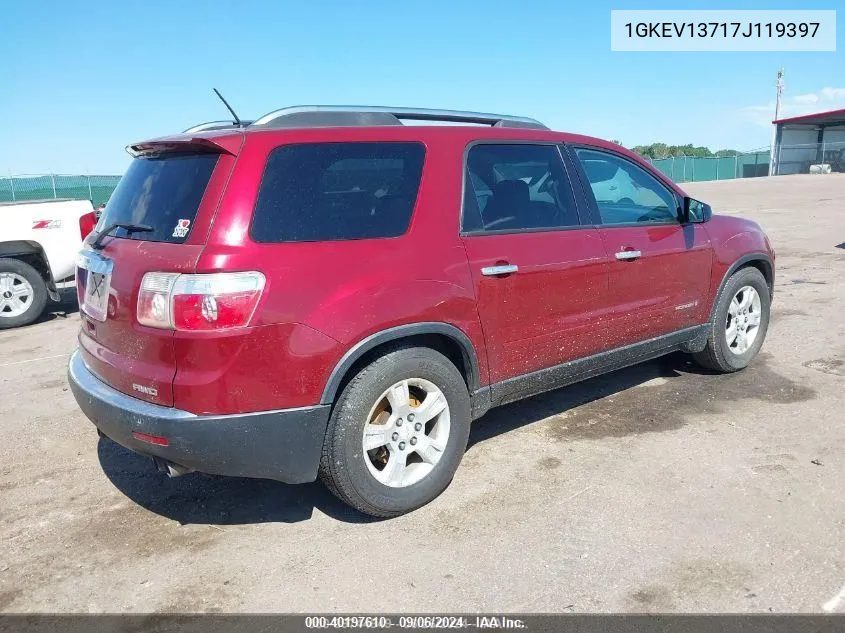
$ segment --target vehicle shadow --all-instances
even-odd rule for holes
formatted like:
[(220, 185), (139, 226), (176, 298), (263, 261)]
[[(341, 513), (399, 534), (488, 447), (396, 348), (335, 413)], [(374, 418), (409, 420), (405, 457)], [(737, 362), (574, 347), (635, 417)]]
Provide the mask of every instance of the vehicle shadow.
[(270, 480), (215, 476), (201, 473), (191, 473), (174, 478), (158, 472), (151, 460), (126, 449), (109, 439), (101, 437), (98, 446), (98, 456), (102, 469), (113, 485), (134, 502), (148, 510), (183, 524), (237, 525), (274, 522), (281, 523), (293, 523), (310, 519), (315, 508), (340, 521), (355, 523), (371, 522), (378, 520), (361, 514), (342, 503), (317, 482), (306, 484), (290, 485)]
[(649, 362), (639, 364), (603, 375), (559, 389), (493, 409), (474, 423), (470, 436), (467, 450), (491, 438), (589, 403), (627, 390), (657, 378), (673, 379), (688, 374), (710, 374), (715, 373), (692, 364), (688, 356), (680, 353), (674, 353)]
[(50, 321), (57, 319), (63, 319), (78, 313), (79, 309), (76, 291), (75, 287), (57, 289), (61, 300), (57, 303), (49, 301), (43, 313), (33, 323), (33, 325)]
[[(99, 438), (98, 453), (100, 464), (108, 479), (126, 496), (145, 509), (183, 524), (239, 525), (274, 522), (293, 523), (310, 519), (315, 509), (339, 521), (354, 523), (376, 522), (380, 520), (359, 513), (339, 501), (319, 483), (289, 485), (269, 480), (223, 477), (194, 473), (171, 479), (157, 471), (151, 460), (136, 454), (106, 438)], [(496, 436), (592, 401), (614, 394), (658, 377), (671, 378), (692, 371), (683, 355), (674, 355), (622, 370), (496, 409), (474, 424), (467, 450)]]

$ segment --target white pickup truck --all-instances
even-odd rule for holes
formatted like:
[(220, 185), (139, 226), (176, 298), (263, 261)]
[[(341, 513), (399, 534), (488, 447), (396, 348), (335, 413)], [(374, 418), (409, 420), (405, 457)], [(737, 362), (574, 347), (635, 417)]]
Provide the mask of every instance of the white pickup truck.
[(97, 221), (91, 202), (86, 200), (48, 200), (43, 201), (0, 203), (0, 330), (29, 324), (38, 318), (44, 310), (48, 300), (59, 301), (56, 284), (74, 278), (77, 255), (83, 240), (93, 229)]

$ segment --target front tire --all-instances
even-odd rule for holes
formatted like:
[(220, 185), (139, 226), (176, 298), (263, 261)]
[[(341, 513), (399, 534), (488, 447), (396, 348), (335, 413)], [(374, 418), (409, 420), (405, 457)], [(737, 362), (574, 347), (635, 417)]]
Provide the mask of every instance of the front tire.
[(11, 258), (0, 258), (0, 329), (6, 329), (30, 324), (38, 318), (44, 310), (48, 297), (47, 287), (43, 279), (37, 270), (25, 262)]
[(445, 356), (429, 348), (411, 347), (391, 350), (359, 371), (346, 386), (337, 400), (328, 424), (319, 471), (320, 479), (338, 498), (363, 513), (377, 517), (394, 517), (416, 509), (436, 498), (450, 483), (465, 451), (470, 429), (470, 399), (463, 376)]
[(764, 341), (770, 318), (770, 307), (771, 299), (768, 284), (760, 271), (752, 266), (737, 271), (729, 278), (717, 299), (717, 304), (711, 322), (706, 346), (703, 351), (692, 355), (694, 359), (702, 367), (724, 373), (734, 372), (745, 368), (758, 353)]

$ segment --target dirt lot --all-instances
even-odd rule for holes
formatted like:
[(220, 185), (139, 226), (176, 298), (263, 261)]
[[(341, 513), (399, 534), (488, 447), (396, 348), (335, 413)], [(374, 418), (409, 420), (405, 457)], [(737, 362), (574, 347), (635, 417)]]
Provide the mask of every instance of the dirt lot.
[(479, 611), (689, 611), (744, 612), (845, 610), (845, 596), (836, 600), (845, 579), (845, 228), (845, 175), (699, 183), (688, 187), (691, 194), (712, 202), (716, 209), (755, 217), (769, 232), (778, 255), (773, 321), (761, 355), (748, 370), (732, 376), (706, 375), (676, 355), (491, 412), (476, 424), (465, 460), (448, 492), (424, 509), (392, 521), (369, 521), (347, 509), (316, 484), (299, 486), (192, 474), (168, 481), (149, 462), (98, 436), (76, 406), (65, 382), (65, 367), (79, 322), (71, 298), (60, 313), (24, 329), (0, 332), (0, 611)]

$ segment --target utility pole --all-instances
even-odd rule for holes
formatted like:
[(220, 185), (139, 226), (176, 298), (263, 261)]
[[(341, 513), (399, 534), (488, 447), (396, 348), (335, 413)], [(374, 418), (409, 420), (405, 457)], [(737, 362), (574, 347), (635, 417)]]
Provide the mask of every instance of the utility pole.
[[(776, 99), (774, 121), (779, 119), (782, 94), (784, 89), (784, 84), (783, 79), (784, 73), (784, 69), (782, 68), (777, 71), (776, 88)], [(772, 139), (770, 147), (770, 152), (769, 175), (774, 175), (776, 163), (775, 153), (776, 145), (778, 140), (777, 135), (777, 126), (775, 123), (772, 135)]]

